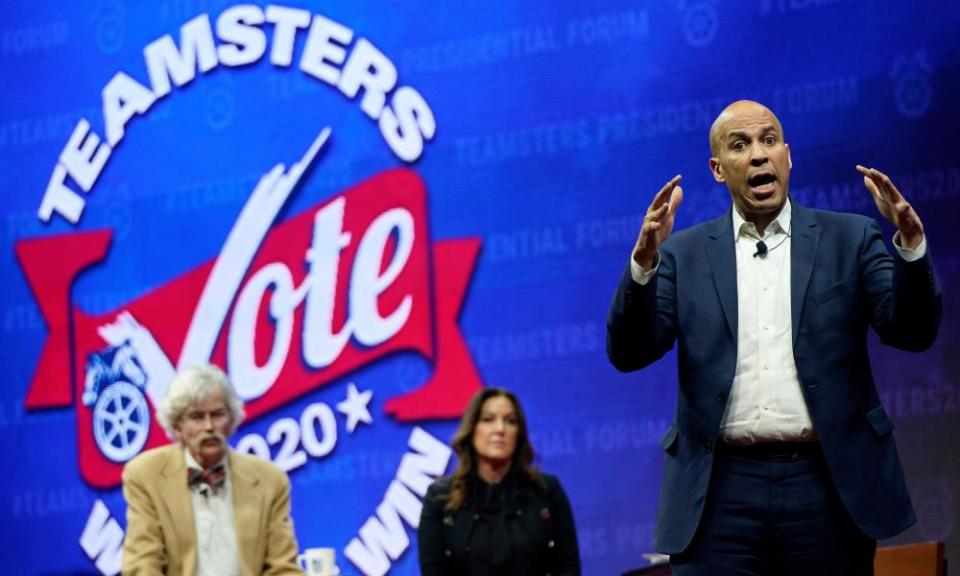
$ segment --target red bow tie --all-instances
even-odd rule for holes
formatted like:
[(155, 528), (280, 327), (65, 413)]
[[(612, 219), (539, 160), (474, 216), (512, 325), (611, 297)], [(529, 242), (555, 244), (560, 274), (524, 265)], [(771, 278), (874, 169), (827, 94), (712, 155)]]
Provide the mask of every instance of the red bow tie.
[(222, 487), (225, 481), (226, 472), (224, 464), (219, 464), (210, 468), (202, 470), (198, 468), (189, 467), (187, 473), (188, 485), (192, 487), (202, 484), (208, 484), (215, 492)]

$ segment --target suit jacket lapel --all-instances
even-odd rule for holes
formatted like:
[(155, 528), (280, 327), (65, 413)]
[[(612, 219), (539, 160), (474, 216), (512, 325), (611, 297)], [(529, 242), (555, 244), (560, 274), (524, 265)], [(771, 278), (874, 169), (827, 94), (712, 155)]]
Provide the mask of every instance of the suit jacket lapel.
[(738, 334), (738, 304), (735, 247), (731, 212), (727, 211), (725, 215), (713, 221), (708, 232), (710, 240), (704, 244), (707, 255), (707, 261), (711, 269), (717, 294), (732, 338), (736, 341)]
[(259, 478), (250, 472), (244, 462), (231, 451), (228, 455), (228, 459), (234, 504), (234, 519), (240, 567), (243, 574), (259, 574), (262, 567), (256, 565), (257, 543), (263, 535), (260, 530), (263, 505), (263, 496)]
[(813, 212), (799, 205), (791, 198), (792, 221), (791, 256), (791, 301), (792, 343), (796, 345), (801, 320), (808, 287), (816, 257), (819, 242), (820, 232), (817, 220)]
[(197, 550), (195, 523), (192, 501), (187, 481), (186, 468), (183, 451), (183, 446), (178, 442), (169, 446), (170, 454), (168, 460), (162, 471), (161, 490), (164, 502), (168, 510), (174, 526), (172, 533), (176, 535), (180, 546), (184, 553), (182, 560), (182, 568), (185, 574), (191, 574), (196, 570)]

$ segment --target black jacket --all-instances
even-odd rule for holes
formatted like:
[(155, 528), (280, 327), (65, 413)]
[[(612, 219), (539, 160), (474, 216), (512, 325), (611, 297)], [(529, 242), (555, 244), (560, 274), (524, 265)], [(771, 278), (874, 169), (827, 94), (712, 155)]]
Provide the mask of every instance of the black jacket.
[[(542, 482), (533, 482), (511, 474), (501, 482), (506, 485), (504, 522), (514, 523), (511, 528), (519, 528), (529, 541), (536, 557), (522, 559), (520, 563), (536, 566), (536, 573), (529, 576), (580, 576), (580, 563), (576, 532), (572, 511), (565, 493), (559, 482), (553, 475), (541, 474)], [(450, 493), (451, 479), (443, 478), (431, 484), (425, 498), (418, 531), (419, 560), (422, 576), (466, 576), (471, 573), (470, 549), (480, 517), (476, 495), (454, 512), (443, 509), (448, 500), (440, 498)], [(476, 485), (470, 487), (473, 495), (477, 494)], [(474, 484), (480, 480), (473, 478)]]
[[(893, 435), (893, 425), (881, 404), (870, 366), (866, 334), (871, 326), (884, 343), (903, 350), (922, 351), (935, 342), (942, 314), (942, 297), (929, 253), (913, 263), (889, 254), (877, 223), (863, 216), (808, 209), (791, 200), (790, 293), (793, 356), (805, 403), (820, 441), (832, 484), (853, 520), (865, 534), (876, 539), (890, 538), (916, 522)], [(614, 366), (623, 371), (638, 370), (656, 361), (676, 344), (679, 372), (676, 416), (661, 443), (665, 451), (664, 473), (654, 539), (656, 551), (674, 555), (686, 550), (699, 527), (712, 476), (714, 456), (737, 365), (739, 319), (735, 245), (731, 211), (721, 217), (671, 235), (661, 247), (659, 268), (653, 280), (642, 286), (633, 282), (629, 268), (624, 272), (609, 313), (607, 325), (607, 353)]]

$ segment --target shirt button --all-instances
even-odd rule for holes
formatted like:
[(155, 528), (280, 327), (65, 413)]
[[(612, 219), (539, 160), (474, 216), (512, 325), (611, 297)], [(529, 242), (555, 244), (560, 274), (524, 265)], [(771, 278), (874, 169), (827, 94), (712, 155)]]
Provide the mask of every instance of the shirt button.
[(554, 540), (550, 540), (548, 543), (548, 547), (551, 548), (552, 548), (555, 546), (555, 542)]
[(447, 549), (446, 548), (445, 553), (444, 551), (445, 556), (450, 557), (452, 556), (452, 554), (451, 550)]

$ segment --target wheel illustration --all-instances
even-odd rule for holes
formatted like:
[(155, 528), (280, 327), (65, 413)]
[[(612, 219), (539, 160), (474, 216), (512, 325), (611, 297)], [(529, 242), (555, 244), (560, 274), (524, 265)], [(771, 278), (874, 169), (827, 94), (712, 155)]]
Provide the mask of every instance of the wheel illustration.
[(906, 118), (918, 118), (926, 112), (931, 102), (933, 90), (929, 78), (921, 71), (917, 70), (906, 73), (897, 82), (895, 97), (898, 109)]
[(93, 425), (96, 442), (101, 452), (112, 461), (120, 463), (127, 461), (139, 452), (146, 442), (150, 424), (149, 412), (145, 396), (139, 388), (125, 380), (118, 380), (104, 388), (100, 393), (93, 410)]

